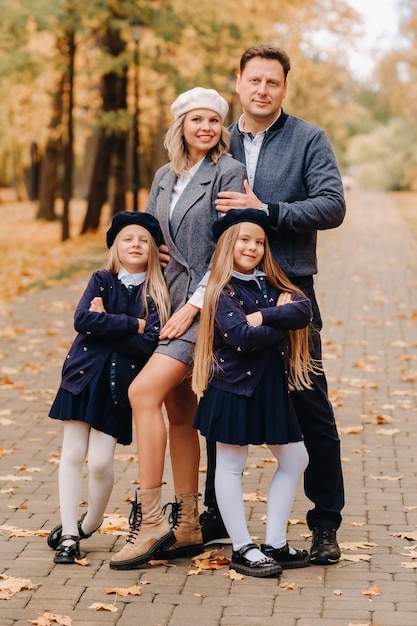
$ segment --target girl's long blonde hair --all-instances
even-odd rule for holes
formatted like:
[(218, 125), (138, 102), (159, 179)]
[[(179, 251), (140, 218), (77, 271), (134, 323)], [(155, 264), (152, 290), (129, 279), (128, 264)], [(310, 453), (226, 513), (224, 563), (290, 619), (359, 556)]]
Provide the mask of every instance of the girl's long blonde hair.
[[(232, 276), (234, 247), (239, 235), (240, 222), (227, 229), (220, 237), (213, 256), (210, 277), (205, 291), (204, 304), (202, 309), (195, 353), (192, 380), (192, 388), (198, 397), (202, 396), (208, 385), (213, 368), (216, 364), (213, 351), (215, 320), (215, 316), (220, 295)], [(311, 386), (310, 372), (318, 373), (320, 367), (312, 361), (309, 350), (308, 327), (297, 330), (289, 330), (290, 346), (290, 355), (289, 380), (290, 389), (300, 389)], [(304, 295), (302, 291), (290, 282), (273, 258), (267, 238), (265, 242), (264, 256), (259, 268), (265, 272), (268, 282), (281, 291)]]
[[(174, 120), (167, 133), (165, 138), (164, 145), (167, 151), (171, 167), (177, 176), (190, 169), (192, 165), (184, 136), (184, 122), (186, 113)], [(222, 155), (228, 153), (230, 142), (230, 134), (226, 127), (222, 126), (221, 136), (217, 145), (211, 149), (209, 153), (213, 164), (217, 163)]]
[[(151, 296), (156, 306), (162, 327), (167, 322), (170, 316), (170, 297), (162, 271), (159, 259), (159, 250), (155, 241), (151, 234), (147, 230), (149, 239), (149, 248), (148, 259), (145, 282), (142, 291), (142, 301), (145, 311), (145, 317), (147, 317), (149, 310), (148, 311), (147, 293)], [(120, 231), (116, 237), (114, 243), (109, 249), (108, 262), (105, 269), (114, 274), (118, 274), (121, 266), (120, 260), (118, 255), (117, 248)]]

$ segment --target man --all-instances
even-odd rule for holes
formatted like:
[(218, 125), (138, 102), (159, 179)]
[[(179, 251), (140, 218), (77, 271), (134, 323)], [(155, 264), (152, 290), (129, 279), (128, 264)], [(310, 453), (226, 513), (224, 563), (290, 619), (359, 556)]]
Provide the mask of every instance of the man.
[[(317, 231), (338, 227), (345, 217), (345, 205), (342, 182), (331, 145), (323, 130), (301, 119), (284, 113), (281, 106), (287, 92), (287, 76), (290, 69), (290, 61), (286, 52), (270, 46), (262, 45), (248, 49), (242, 56), (236, 86), (243, 112), (239, 120), (231, 126), (231, 152), (233, 157), (246, 164), (249, 182), (245, 183), (246, 193), (221, 192), (216, 202), (217, 211), (224, 213), (233, 208), (256, 208), (266, 211), (273, 226), (277, 228), (277, 235), (271, 246), (274, 256), (293, 283), (300, 287), (313, 303), (313, 318), (310, 328), (312, 357), (321, 361), (321, 345), (320, 332), (322, 323), (314, 292), (313, 276), (317, 271), (316, 247)], [(328, 398), (325, 373), (314, 377), (313, 389), (293, 392), (293, 400), (310, 458), (304, 481), (305, 493), (315, 506), (307, 513), (307, 523), (312, 532), (311, 563), (325, 565), (336, 563), (341, 558), (336, 533), (341, 523), (341, 511), (344, 505), (344, 493), (340, 454), (340, 444), (332, 408)], [(215, 444), (207, 442), (208, 465), (206, 482), (205, 505), (209, 508), (200, 517), (205, 544), (228, 543), (228, 536), (218, 511), (214, 493)]]

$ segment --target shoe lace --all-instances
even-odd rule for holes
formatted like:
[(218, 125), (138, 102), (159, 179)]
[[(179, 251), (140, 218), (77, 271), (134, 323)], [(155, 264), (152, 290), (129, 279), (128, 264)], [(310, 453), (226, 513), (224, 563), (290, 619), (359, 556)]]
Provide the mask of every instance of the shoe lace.
[(162, 508), (162, 512), (165, 516), (168, 507), (171, 507), (171, 511), (168, 517), (168, 521), (172, 529), (177, 528), (180, 524), (182, 516), (182, 500), (177, 500), (176, 498), (175, 502), (170, 502), (166, 504)]
[(125, 543), (134, 543), (139, 532), (142, 521), (142, 512), (141, 503), (137, 501), (137, 494), (135, 494), (135, 500), (131, 503), (132, 507), (131, 512), (129, 518), (129, 532)]
[(335, 533), (334, 529), (326, 527), (322, 527), (324, 528), (319, 528), (317, 531), (317, 541), (323, 544), (328, 545), (334, 541), (334, 537)]

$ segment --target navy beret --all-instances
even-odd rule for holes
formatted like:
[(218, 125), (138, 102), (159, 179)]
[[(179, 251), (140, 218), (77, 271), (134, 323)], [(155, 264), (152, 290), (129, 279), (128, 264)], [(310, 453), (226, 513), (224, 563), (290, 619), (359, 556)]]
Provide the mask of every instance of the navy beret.
[(117, 235), (124, 227), (132, 224), (141, 226), (150, 232), (155, 241), (157, 246), (161, 245), (163, 242), (163, 237), (158, 220), (150, 214), (139, 212), (125, 211), (127, 212), (120, 212), (113, 216), (111, 227), (107, 231), (106, 239), (107, 247), (110, 248), (113, 244)]
[(253, 209), (232, 209), (227, 212), (225, 216), (218, 219), (213, 225), (213, 232), (216, 242), (224, 232), (233, 225), (245, 222), (251, 222), (261, 226), (270, 242), (273, 237), (275, 230), (270, 224), (267, 214), (262, 209)]

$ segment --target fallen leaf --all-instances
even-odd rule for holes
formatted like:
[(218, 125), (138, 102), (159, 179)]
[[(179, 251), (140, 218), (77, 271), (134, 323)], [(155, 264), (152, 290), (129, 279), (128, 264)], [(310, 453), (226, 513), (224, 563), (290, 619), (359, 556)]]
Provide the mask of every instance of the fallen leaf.
[(366, 590), (362, 590), (361, 593), (362, 595), (370, 597), (382, 595), (379, 587), (375, 586), (371, 586)]
[(13, 450), (12, 449), (8, 449), (0, 448), (0, 458), (6, 456), (10, 455), (11, 454)]
[(217, 570), (221, 569), (223, 565), (227, 565), (230, 563), (231, 559), (224, 556), (216, 556), (203, 559), (199, 559), (193, 558), (196, 567), (201, 570)]
[(106, 589), (106, 593), (109, 594), (117, 594), (118, 596), (125, 597), (129, 595), (137, 596), (141, 596), (141, 591), (137, 584), (128, 588), (110, 588)]
[[(406, 556), (412, 559), (417, 559), (417, 550), (413, 549), (415, 550), (410, 550), (410, 552), (408, 553), (401, 553), (402, 556)], [(409, 548), (404, 548), (407, 549)]]
[(110, 534), (114, 535), (121, 536), (127, 535), (129, 528), (129, 524), (128, 519), (125, 515), (117, 514), (113, 514), (109, 515), (105, 515), (103, 522), (98, 532), (102, 534)]
[(376, 431), (377, 434), (382, 435), (389, 436), (393, 436), (400, 433), (401, 431), (398, 429), (394, 428), (388, 429), (380, 429)]
[(36, 589), (40, 584), (34, 584), (28, 579), (4, 575), (5, 574), (0, 574), (0, 599), (7, 600), (11, 599), (19, 592), (25, 590), (29, 590)]
[(74, 562), (78, 565), (85, 567), (87, 567), (89, 566), (91, 562), (89, 558), (87, 557), (85, 557), (80, 559), (74, 558)]
[(363, 422), (367, 424), (378, 425), (392, 423), (394, 419), (390, 416), (384, 415), (378, 415), (370, 419)]
[(354, 425), (356, 426), (338, 427), (338, 431), (344, 434), (358, 434), (362, 432), (363, 430), (363, 426), (361, 425)]
[(14, 425), (15, 421), (14, 423), (12, 420), (5, 418), (0, 418), (0, 425), (3, 426), (9, 426)]
[(267, 502), (267, 496), (262, 494), (262, 495), (257, 492), (254, 492), (250, 493), (244, 493), (243, 496), (243, 500), (246, 502)]
[(373, 480), (380, 481), (398, 481), (402, 479), (404, 477), (401, 475), (396, 477), (384, 476), (376, 476), (370, 475), (369, 478)]
[(192, 558), (193, 561), (197, 560), (210, 558), (219, 552), (219, 549), (213, 549), (202, 553), (193, 557)]
[(298, 587), (295, 582), (290, 583), (286, 583), (284, 582), (280, 584), (279, 587), (284, 590), (297, 590), (298, 588)]
[(337, 589), (333, 591), (334, 595), (340, 596), (344, 594), (343, 593), (340, 589)]
[(392, 533), (391, 536), (409, 540), (410, 541), (417, 541), (417, 532), (401, 532), (399, 533)]
[(9, 537), (10, 538), (16, 537), (21, 538), (25, 537), (36, 536), (45, 537), (49, 535), (49, 531), (45, 529), (41, 529), (33, 531), (7, 525), (0, 526), (0, 530), (5, 530), (10, 532)]
[(246, 577), (232, 569), (225, 573), (224, 575), (228, 577), (232, 580), (242, 580)]
[(137, 462), (137, 456), (133, 454), (115, 454), (114, 457), (115, 460), (125, 461), (132, 462)]
[(29, 623), (35, 626), (49, 626), (55, 623), (64, 626), (72, 626), (73, 622), (72, 617), (46, 612), (48, 613), (39, 613), (37, 619), (33, 620), (29, 620)]
[(400, 377), (400, 380), (403, 382), (409, 382), (413, 383), (417, 381), (417, 372), (415, 371), (411, 371), (407, 373)]
[(95, 602), (87, 608), (93, 609), (97, 611), (101, 611), (118, 612), (118, 608), (111, 604), (99, 603)]
[(189, 570), (188, 569), (187, 574), (188, 576), (193, 575), (199, 575), (201, 573), (201, 569), (196, 569), (192, 570), (193, 569)]
[(26, 472), (30, 473), (37, 472), (42, 472), (43, 470), (39, 467), (29, 467), (26, 465), (15, 465), (14, 464), (13, 469), (17, 469), (18, 472)]
[(27, 476), (7, 475), (5, 476), (0, 476), (0, 480), (6, 482), (29, 481), (31, 481), (32, 477)]
[(370, 555), (347, 555), (343, 553), (342, 552), (340, 559), (340, 560), (354, 562), (366, 561), (369, 562), (371, 558)]
[(344, 543), (340, 543), (340, 548), (343, 549), (349, 550), (368, 549), (373, 547), (377, 547), (377, 544), (368, 542), (342, 542)]

